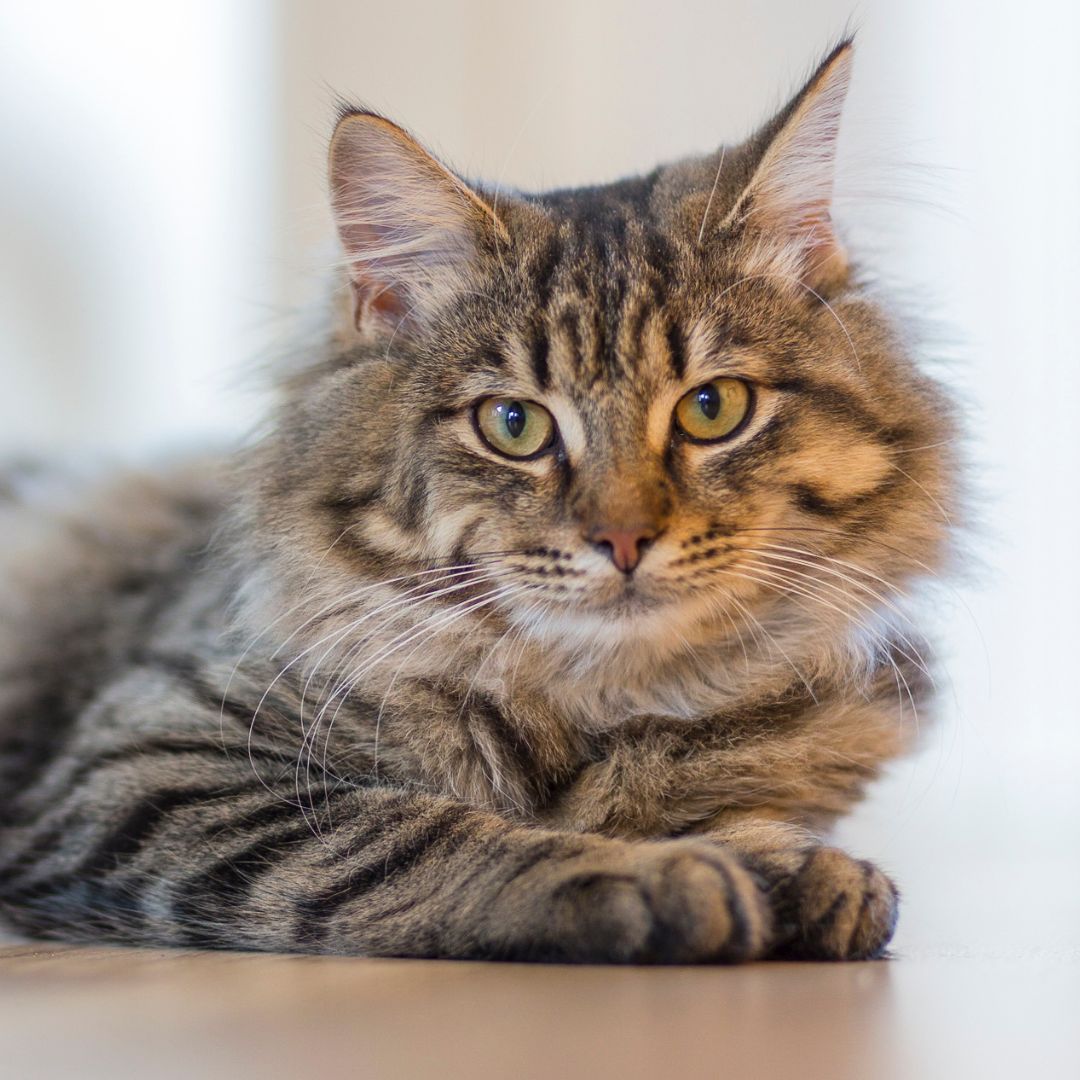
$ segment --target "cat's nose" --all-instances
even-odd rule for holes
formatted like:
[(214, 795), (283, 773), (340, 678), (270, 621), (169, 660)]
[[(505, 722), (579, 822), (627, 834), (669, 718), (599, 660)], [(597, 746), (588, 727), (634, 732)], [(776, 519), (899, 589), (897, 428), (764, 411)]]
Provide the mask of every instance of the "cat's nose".
[(631, 574), (640, 561), (646, 548), (656, 539), (659, 530), (649, 527), (605, 528), (601, 527), (590, 532), (587, 536), (588, 541), (607, 555), (618, 569), (627, 575)]

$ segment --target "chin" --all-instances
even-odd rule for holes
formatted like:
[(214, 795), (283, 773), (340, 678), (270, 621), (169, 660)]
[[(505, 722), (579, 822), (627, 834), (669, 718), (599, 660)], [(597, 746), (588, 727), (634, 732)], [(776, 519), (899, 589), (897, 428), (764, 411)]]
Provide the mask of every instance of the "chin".
[(725, 639), (722, 606), (718, 598), (700, 594), (691, 597), (653, 596), (641, 588), (626, 588), (611, 596), (597, 599), (587, 604), (554, 605), (525, 618), (523, 627), (528, 637), (586, 666), (623, 661), (644, 664), (651, 669), (663, 661)]

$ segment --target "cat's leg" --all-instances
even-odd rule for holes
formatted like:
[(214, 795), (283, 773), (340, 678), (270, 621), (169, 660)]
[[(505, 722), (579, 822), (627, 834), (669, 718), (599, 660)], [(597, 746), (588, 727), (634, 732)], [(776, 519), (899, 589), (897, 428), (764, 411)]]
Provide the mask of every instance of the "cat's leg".
[[(765, 810), (724, 812), (704, 822), (679, 823), (680, 828), (708, 837), (757, 877), (769, 908), (772, 929), (769, 956), (811, 959), (864, 959), (882, 955), (892, 936), (898, 913), (898, 893), (890, 879), (870, 862), (855, 859), (801, 827), (786, 822), (780, 813), (775, 820)], [(623, 821), (614, 818), (610, 807), (586, 789), (576, 801), (566, 800), (552, 817), (565, 827), (586, 830), (595, 829), (618, 835), (646, 835), (649, 824), (658, 833), (671, 827), (672, 803), (656, 801), (653, 819), (646, 819), (644, 798)], [(597, 812), (586, 818), (590, 805)]]
[(772, 814), (767, 806), (702, 814), (702, 808), (729, 789), (731, 772), (723, 769), (727, 755), (686, 757), (681, 772), (644, 769), (649, 754), (643, 752), (637, 756), (624, 755), (589, 766), (549, 810), (549, 820), (563, 828), (628, 837), (690, 832), (709, 836), (758, 877), (770, 908), (773, 932), (769, 955), (815, 959), (859, 959), (881, 955), (891, 939), (897, 916), (897, 891), (888, 877), (869, 862), (857, 860), (789, 821), (804, 815), (789, 806)]
[(856, 860), (791, 823), (832, 821), (857, 801), (882, 761), (896, 753), (903, 742), (895, 714), (895, 684), (890, 695), (887, 672), (876, 685), (858, 693), (823, 695), (811, 706), (800, 705), (788, 720), (760, 733), (752, 727), (743, 737), (719, 724), (714, 732), (649, 717), (632, 722), (606, 735), (594, 759), (544, 807), (546, 820), (559, 828), (631, 837), (708, 833), (760, 877), (770, 902), (776, 929), (772, 954), (813, 958), (850, 959), (880, 955), (891, 938), (897, 915), (897, 894), (890, 880), (870, 863)]
[[(761, 955), (770, 944), (768, 908), (754, 875), (729, 853), (704, 838), (636, 842), (526, 827), (446, 798), (388, 788), (339, 786), (323, 777), (304, 787), (306, 810), (264, 787), (244, 754), (227, 755), (209, 741), (160, 737), (55, 766), (24, 799), (23, 820), (0, 833), (0, 913), (24, 932), (76, 940), (107, 940), (139, 944), (380, 955), (642, 963), (738, 961)], [(254, 758), (265, 778), (276, 763)]]
[(709, 834), (759, 876), (771, 910), (775, 936), (770, 955), (795, 958), (839, 960), (863, 959), (881, 956), (891, 940), (897, 919), (898, 893), (890, 878), (869, 861), (856, 859), (836, 847), (829, 846), (799, 827), (753, 814), (726, 815), (711, 824)]

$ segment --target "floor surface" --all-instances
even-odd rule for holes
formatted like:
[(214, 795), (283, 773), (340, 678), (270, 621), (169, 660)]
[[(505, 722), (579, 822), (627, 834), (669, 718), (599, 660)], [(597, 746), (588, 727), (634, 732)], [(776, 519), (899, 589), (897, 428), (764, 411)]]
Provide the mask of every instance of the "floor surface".
[[(0, 1078), (245, 1077), (347, 1076), (420, 1080), (639, 1077), (857, 1080), (1080, 1077), (1080, 951), (1075, 864), (1065, 860), (1007, 874), (969, 867), (954, 876), (942, 871), (936, 903), (909, 896), (910, 919), (892, 960), (854, 964), (760, 964), (739, 968), (615, 969), (413, 961), (327, 959), (11, 945), (0, 951)], [(1027, 908), (1035, 884), (1049, 898), (1036, 913)], [(982, 907), (968, 904), (976, 894), (987, 898)]]

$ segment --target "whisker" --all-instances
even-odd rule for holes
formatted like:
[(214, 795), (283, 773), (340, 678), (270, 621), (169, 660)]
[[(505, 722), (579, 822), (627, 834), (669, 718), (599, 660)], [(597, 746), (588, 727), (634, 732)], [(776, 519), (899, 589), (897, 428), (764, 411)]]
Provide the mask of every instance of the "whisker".
[[(263, 705), (275, 686), (295, 664), (332, 638), (334, 642), (328, 651), (332, 651), (333, 645), (342, 637), (354, 630), (359, 624), (389, 607), (398, 606), (409, 602), (410, 595), (430, 587), (430, 582), (425, 581), (388, 601), (357, 619), (344, 628), (332, 632), (304, 649), (283, 666), (267, 687), (256, 706), (252, 719), (252, 728)], [(487, 571), (477, 570), (451, 574), (450, 578), (458, 580), (454, 588), (466, 588), (472, 579), (463, 582), (459, 579), (470, 574), (487, 574)], [(300, 722), (303, 727), (303, 698), (302, 696)], [(362, 592), (370, 591), (366, 587)]]
[(913, 447), (895, 448), (890, 449), (892, 454), (906, 454), (935, 449), (954, 444), (959, 441), (958, 437), (955, 437), (928, 444)]
[[(782, 585), (777, 585), (775, 580), (756, 578), (759, 584), (780, 593), (795, 593), (815, 602), (823, 604), (837, 611), (846, 618), (861, 622), (849, 612), (844, 611), (815, 594), (802, 590), (781, 575), (777, 575)], [(913, 723), (917, 733), (919, 728), (919, 715), (913, 692), (906, 678), (887, 647), (883, 655), (895, 672), (895, 677), (902, 681), (910, 702), (913, 714)], [(924, 666), (917, 662), (892, 643), (891, 647), (929, 676)], [(880, 635), (870, 628), (862, 624), (875, 639), (881, 641)], [(903, 713), (901, 693), (901, 711), (899, 720), (902, 724)], [(799, 607), (804, 606), (793, 600)], [(898, 693), (901, 687), (898, 681)]]
[(791, 546), (766, 543), (760, 543), (755, 550), (767, 550), (788, 553), (792, 555), (803, 556), (811, 560), (822, 560), (827, 563), (843, 567), (856, 573), (864, 575), (894, 593), (901, 599), (907, 599), (907, 593), (897, 585), (891, 582), (865, 567), (836, 557), (825, 553)]
[[(378, 777), (378, 747), (383, 715), (385, 707), (397, 679), (404, 667), (416, 652), (426, 644), (426, 639), (421, 639), (398, 665), (382, 697), (376, 717), (373, 756), (373, 774)], [(453, 648), (445, 661), (446, 665), (458, 654), (468, 640), (493, 613), (495, 609), (491, 609), (481, 618), (468, 634), (464, 635)], [(458, 714), (460, 718), (479, 672), (509, 631), (503, 633), (477, 666), (464, 698), (462, 707)]]
[[(750, 622), (757, 626), (789, 665), (806, 688), (813, 702), (818, 705), (818, 699), (810, 683), (788, 654), (761, 623), (738, 598), (729, 595), (728, 599), (733, 602)], [(738, 572), (725, 568), (717, 568), (733, 575), (742, 577), (746, 580), (754, 581), (754, 579)]]
[[(918, 720), (917, 710), (915, 705), (914, 698), (906, 679), (890, 655), (886, 652), (885, 657), (888, 661), (896, 673), (897, 676), (904, 681), (904, 684), (908, 691), (908, 695), (915, 713), (915, 722), (917, 728)], [(756, 581), (756, 582), (764, 587), (769, 588), (783, 595), (787, 594), (791, 598), (788, 589), (782, 588), (771, 581), (740, 574), (736, 574), (736, 576), (743, 576), (750, 580)], [(804, 678), (803, 680), (815, 702), (815, 704), (819, 704), (815, 696)], [(800, 604), (797, 600), (792, 600), (801, 608), (807, 610), (804, 605)], [(901, 705), (901, 723), (902, 721), (902, 703)], [(898, 684), (898, 692), (899, 690), (899, 682)], [(789, 658), (789, 665), (791, 662)], [(717, 568), (721, 569), (725, 568)]]
[[(812, 582), (820, 588), (829, 588), (845, 599), (861, 605), (872, 615), (877, 615), (873, 608), (828, 582), (823, 582), (789, 569), (770, 568), (757, 564), (747, 569), (768, 575), (775, 580), (779, 580), (793, 591), (836, 612), (844, 618), (853, 622), (870, 635), (872, 639), (883, 644), (888, 640), (877, 630), (854, 613), (833, 603), (808, 586), (792, 581), (789, 575), (795, 574)], [(893, 642), (889, 642), (903, 657), (915, 665), (932, 683), (933, 679), (917, 649), (912, 646), (918, 659), (910, 655)], [(901, 634), (901, 638), (909, 645), (912, 644)]]
[[(350, 683), (350, 692), (357, 680), (365, 674), (377, 663), (423, 633), (427, 629), (436, 630), (451, 622), (457, 621), (458, 617), (486, 604), (510, 591), (531, 589), (536, 586), (513, 584), (501, 586), (476, 598), (470, 598), (452, 607), (446, 612), (440, 612), (402, 632), (372, 657), (364, 661), (360, 668), (348, 676), (346, 681)], [(334, 693), (321, 711), (323, 712), (338, 692)]]
[(706, 205), (697, 237), (696, 245), (700, 248), (704, 234), (706, 224), (717, 189), (719, 181), (726, 155), (726, 145), (721, 148), (719, 161), (714, 180)]
[[(280, 643), (270, 656), (275, 659), (294, 637), (312, 623), (337, 608), (347, 606), (358, 598), (378, 589), (417, 578), (441, 574), (469, 573), (479, 569), (474, 562), (470, 562), (447, 567), (437, 567), (398, 576), (369, 583), (353, 591), (337, 597), (294, 629), (288, 637)], [(413, 592), (424, 587), (424, 583), (420, 583)]]
[(531, 642), (529, 634), (528, 619), (533, 613), (543, 608), (545, 603), (543, 595), (525, 609), (519, 619), (517, 626), (520, 646), (507, 688), (507, 697), (512, 696), (520, 665)]
[[(458, 581), (454, 585), (417, 597), (402, 596), (386, 602), (355, 620), (339, 631), (330, 647), (320, 656), (307, 676), (301, 696), (299, 711), (300, 726), (305, 742), (314, 737), (323, 708), (322, 704), (310, 731), (304, 728), (304, 716), (306, 701), (312, 683), (322, 664), (341, 640), (353, 633), (364, 621), (389, 609), (416, 607), (423, 601), (437, 598), (493, 580), (503, 579), (513, 575), (509, 570), (497, 570), (493, 572), (484, 570), (464, 581)], [(380, 631), (394, 621), (399, 615), (392, 614), (347, 650), (338, 662), (340, 666), (344, 664)], [(424, 621), (437, 617), (439, 611)]]
[[(335, 698), (341, 697), (327, 728), (325, 739), (329, 740), (338, 712), (361, 678), (377, 664), (426, 632), (429, 639), (438, 630), (443, 629), (476, 610), (506, 597), (529, 591), (537, 587), (524, 584), (518, 583), (500, 586), (478, 598), (470, 598), (446, 612), (440, 613), (433, 625), (424, 625), (432, 620), (426, 620), (410, 633), (406, 632), (394, 639), (374, 656), (365, 660), (361, 666), (344, 679), (321, 707), (312, 727), (313, 732), (317, 730), (324, 716)], [(314, 743), (313, 737), (308, 743), (313, 749)], [(310, 769), (311, 754), (309, 750), (308, 760)]]
[[(793, 563), (825, 571), (834, 575), (862, 590), (882, 604), (899, 618), (910, 625), (912, 621), (908, 615), (887, 599), (863, 583), (831, 567), (816, 565), (812, 562), (770, 552), (756, 551), (757, 556), (773, 560), (781, 560), (784, 564)], [(801, 579), (833, 590), (839, 594), (859, 604), (870, 614), (877, 615), (871, 605), (857, 597), (853, 597), (835, 583), (822, 581), (813, 575), (793, 569), (785, 564), (783, 570)], [(920, 668), (930, 677), (929, 673), (915, 643), (905, 634), (896, 627), (891, 627), (903, 643), (911, 648), (920, 661)]]
[(948, 513), (942, 505), (928, 490), (924, 485), (899, 466), (894, 463), (890, 462), (889, 467), (898, 472), (919, 489), (933, 506), (937, 509), (945, 523), (950, 526), (954, 523)]
[[(305, 649), (284, 666), (265, 689), (254, 709), (248, 726), (247, 741), (248, 758), (255, 776), (266, 789), (277, 795), (262, 777), (255, 762), (253, 742), (258, 719), (267, 699), (277, 684), (297, 662), (332, 639), (340, 640), (341, 632), (337, 631), (324, 636)], [(302, 696), (298, 718), (302, 734), (304, 733), (303, 707), (303, 697)], [(425, 582), (416, 588), (429, 588), (430, 582)], [(345, 629), (355, 628), (355, 622)], [(405, 578), (413, 577), (406, 574)], [(363, 592), (369, 591), (366, 587)], [(417, 591), (413, 589), (406, 592)]]
[[(507, 569), (479, 569), (474, 571), (468, 571), (453, 578), (454, 584), (432, 592), (422, 593), (433, 583), (425, 582), (391, 598), (348, 624), (339, 631), (331, 645), (318, 660), (306, 680), (300, 703), (300, 716), (302, 725), (304, 705), (309, 688), (320, 666), (339, 641), (353, 633), (363, 623), (389, 610), (393, 611), (405, 607), (415, 606), (423, 601), (436, 599), (501, 576), (508, 576), (512, 572)], [(390, 620), (385, 620), (372, 630), (372, 635), (391, 623), (396, 616), (391, 616)], [(352, 649), (361, 648), (366, 639), (362, 639)], [(340, 660), (347, 661), (351, 649)], [(436, 586), (443, 581), (435, 581)]]
[(776, 272), (763, 272), (744, 276), (722, 290), (713, 300), (713, 308), (728, 293), (740, 285), (753, 280), (775, 278), (792, 282), (807, 292), (819, 302), (828, 312), (840, 328), (846, 339), (850, 350), (859, 371), (862, 371), (862, 364), (852, 337), (845, 324), (830, 303), (814, 289), (795, 275), (787, 274)]

